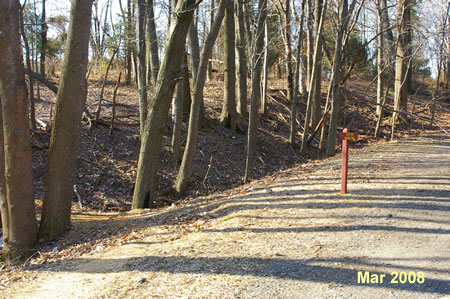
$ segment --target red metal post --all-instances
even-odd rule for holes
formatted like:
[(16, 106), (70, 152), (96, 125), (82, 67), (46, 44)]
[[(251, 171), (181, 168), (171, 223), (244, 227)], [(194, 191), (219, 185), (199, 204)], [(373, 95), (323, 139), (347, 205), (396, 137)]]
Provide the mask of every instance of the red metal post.
[[(341, 193), (346, 195), (347, 191), (347, 186), (348, 166), (348, 142), (347, 138), (342, 138), (342, 174), (341, 189)], [(349, 131), (345, 128), (342, 133), (345, 134)]]

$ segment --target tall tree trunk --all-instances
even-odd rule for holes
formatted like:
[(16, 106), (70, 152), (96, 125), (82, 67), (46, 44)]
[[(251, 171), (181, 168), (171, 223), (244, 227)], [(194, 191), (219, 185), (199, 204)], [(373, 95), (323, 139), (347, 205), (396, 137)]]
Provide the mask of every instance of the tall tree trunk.
[(292, 51), (291, 46), (292, 42), (291, 25), (291, 9), (290, 5), (291, 1), (290, 0), (286, 0), (283, 11), (284, 23), (284, 27), (283, 34), (284, 32), (285, 50), (286, 56), (287, 74), (288, 96), (289, 101), (292, 102), (293, 98), (293, 82), (292, 59)]
[(179, 0), (176, 9), (171, 25), (165, 47), (165, 51), (152, 97), (150, 103), (143, 133), (141, 137), (141, 146), (139, 159), (137, 169), (137, 175), (132, 204), (132, 209), (145, 208), (153, 206), (154, 194), (156, 183), (156, 177), (160, 156), (160, 149), (164, 130), (168, 115), (168, 112), (176, 84), (176, 79), (179, 75), (180, 66), (183, 55), (179, 55), (181, 48), (184, 53), (187, 33), (193, 16), (196, 0)]
[(198, 29), (194, 22), (192, 22), (189, 29), (189, 33), (188, 37), (189, 45), (191, 53), (192, 71), (192, 76), (194, 84), (197, 76), (200, 58), (200, 52), (198, 34)]
[[(395, 64), (395, 81), (394, 104), (394, 110), (407, 111), (408, 90), (407, 81), (409, 70), (410, 50), (410, 17), (411, 5), (410, 0), (399, 0), (398, 5), (398, 14), (397, 18), (398, 34), (397, 54)], [(393, 117), (393, 122), (397, 121), (399, 114), (394, 112)], [(399, 116), (404, 121), (408, 120), (407, 119), (406, 113)]]
[(126, 44), (125, 42), (126, 48), (126, 71), (125, 82), (126, 86), (130, 86), (131, 84), (132, 72), (132, 53), (131, 44), (133, 28), (131, 18), (131, 10), (132, 2), (131, 0), (127, 0), (127, 13), (126, 20), (125, 25), (126, 23)]
[[(3, 240), (9, 240), (9, 216), (7, 198), (6, 194), (5, 173), (5, 155), (4, 148), (3, 127), (3, 123), (2, 114), (0, 111), (0, 228), (2, 228)], [(1, 106), (1, 97), (0, 95), (0, 108)]]
[[(197, 25), (193, 22), (192, 22), (189, 29), (189, 33), (188, 37), (189, 45), (191, 53), (192, 73), (192, 79), (194, 86), (197, 79), (200, 59), (200, 49), (198, 35), (198, 30)], [(205, 126), (206, 124), (204, 117), (204, 103), (202, 98), (201, 109), (201, 111), (199, 115), (199, 121), (201, 126)]]
[(182, 161), (175, 185), (174, 186), (174, 190), (177, 195), (181, 195), (185, 191), (192, 173), (192, 167), (193, 159), (196, 149), (198, 131), (199, 117), (201, 109), (201, 104), (203, 100), (203, 92), (206, 79), (206, 75), (207, 69), (212, 52), (214, 44), (217, 38), (222, 21), (224, 17), (226, 3), (230, 0), (221, 0), (218, 7), (217, 12), (210, 30), (202, 49), (201, 59), (199, 64), (198, 75), (194, 85), (194, 94), (191, 106), (191, 113), (189, 118), (188, 135)]
[(237, 123), (235, 91), (236, 74), (235, 69), (235, 39), (234, 16), (234, 8), (233, 1), (229, 0), (227, 3), (225, 14), (224, 37), (224, 97), (222, 111), (220, 117), (220, 122), (224, 125), (229, 127), (234, 133)]
[(146, 119), (148, 107), (147, 98), (147, 87), (146, 64), (146, 56), (145, 33), (146, 4), (144, 0), (137, 0), (137, 16), (136, 20), (137, 22), (136, 26), (137, 34), (137, 55), (138, 65), (137, 70), (138, 88), (140, 119), (140, 134), (142, 135), (144, 128), (144, 124)]
[(0, 152), (0, 182), (2, 202), (0, 207), (2, 216), (4, 236), (4, 255), (8, 263), (13, 263), (25, 257), (37, 240), (35, 210), (33, 194), (33, 187), (30, 137), (28, 119), (27, 88), (25, 83), (19, 26), (20, 4), (19, 0), (5, 0), (0, 2), (0, 70), (0, 97), (2, 118)]
[[(321, 93), (322, 71), (322, 38), (323, 37), (319, 36), (319, 45), (318, 57), (315, 61), (315, 63), (312, 67), (312, 71), (316, 72), (315, 76), (315, 80), (312, 91), (313, 97), (312, 105), (311, 124), (311, 128), (314, 130), (320, 118), (321, 110), (321, 99), (322, 101)], [(314, 20), (315, 18), (314, 27), (315, 37), (317, 40), (317, 35), (320, 33), (318, 29), (320, 21), (321, 13), (323, 5), (323, 0), (316, 0), (314, 14)]]
[(269, 37), (268, 22), (265, 22), (264, 31), (264, 55), (263, 76), (263, 81), (262, 92), (261, 103), (259, 112), (262, 116), (266, 114), (266, 109), (267, 95), (268, 97), (267, 90), (268, 83), (269, 67)]
[(153, 85), (155, 85), (158, 75), (159, 67), (158, 44), (156, 29), (153, 0), (147, 0), (147, 31), (149, 43), (150, 53), (151, 76), (152, 76)]
[(176, 87), (176, 95), (175, 99), (173, 103), (172, 113), (173, 117), (173, 127), (171, 147), (172, 150), (171, 155), (171, 161), (173, 166), (176, 167), (181, 158), (181, 135), (183, 119), (184, 102), (191, 102), (190, 88), (189, 79), (189, 73), (188, 64), (187, 53), (185, 52), (183, 61), (180, 69), (181, 80), (178, 81)]
[[(377, 103), (382, 104), (383, 100), (384, 84), (384, 47), (383, 26), (383, 15), (381, 6), (380, 2), (384, 0), (376, 0), (377, 16), (377, 35), (378, 33), (377, 42)], [(382, 111), (382, 107), (377, 105), (376, 112), (377, 116), (380, 116)]]
[[(312, 109), (312, 102), (314, 101), (312, 92), (309, 92), (308, 95), (307, 106), (305, 118), (304, 129), (300, 151), (302, 154), (306, 151), (309, 128), (309, 123), (311, 119)], [(327, 5), (326, 0), (321, 10), (321, 15), (319, 24), (315, 38), (314, 47), (313, 63), (312, 64), (313, 66), (317, 65), (317, 61), (320, 57), (319, 52), (322, 48), (319, 48), (320, 42), (320, 37), (322, 33), (323, 26)], [(313, 88), (313, 84), (315, 83), (317, 72), (313, 70), (310, 80), (308, 90), (312, 91), (314, 87)]]
[(235, 16), (236, 40), (236, 51), (238, 66), (237, 70), (238, 82), (237, 112), (241, 117), (246, 118), (247, 116), (247, 71), (248, 73), (247, 64), (246, 50), (247, 46), (245, 30), (244, 8), (243, 10), (244, 0), (235, 0), (235, 10), (236, 18)]
[(297, 106), (299, 94), (297, 93), (299, 92), (301, 65), (302, 56), (303, 38), (303, 19), (304, 11), (306, 0), (303, 0), (301, 7), (300, 26), (299, 30), (300, 30), (297, 43), (296, 65), (294, 79), (294, 92), (291, 105), (290, 126), (290, 131), (289, 142), (293, 147), (295, 144), (296, 127), (297, 119)]
[[(30, 75), (28, 76), (29, 80), (29, 91), (30, 113), (30, 124), (32, 129), (35, 130), (36, 128), (35, 106), (34, 93), (34, 78)], [(24, 7), (21, 7), (20, 12), (20, 29), (26, 53), (26, 61), (27, 69), (32, 70), (32, 66), (30, 58), (30, 49), (24, 26), (23, 13), (23, 11)]]
[(306, 57), (307, 55), (306, 77), (307, 86), (306, 91), (308, 94), (312, 91), (309, 90), (311, 78), (312, 77), (313, 61), (314, 41), (313, 32), (312, 27), (313, 29), (313, 17), (312, 4), (312, 0), (307, 0), (307, 50)]
[(89, 44), (92, 0), (74, 0), (72, 3), (69, 30), (66, 44), (62, 75), (56, 99), (56, 109), (49, 149), (48, 168), (46, 186), (46, 192), (44, 197), (40, 233), (40, 237), (47, 240), (56, 238), (69, 228), (70, 222), (70, 214), (75, 180), (77, 169), (77, 153), (79, 144), (81, 125), (81, 116), (85, 106), (87, 91), (86, 73), (89, 54)]
[(267, 0), (259, 0), (258, 5), (257, 29), (256, 33), (255, 50), (253, 58), (252, 83), (252, 88), (250, 102), (250, 111), (248, 133), (246, 165), (245, 169), (244, 182), (248, 181), (255, 158), (256, 148), (257, 130), (259, 118), (259, 103), (261, 96), (260, 90), (264, 45), (264, 25), (266, 21), (267, 13)]
[[(215, 0), (210, 0), (210, 16), (209, 22), (210, 20), (209, 27), (209, 31), (211, 31), (213, 27), (214, 16), (215, 8)], [(212, 80), (213, 76), (212, 73), (213, 69), (213, 65), (212, 62), (210, 62), (208, 63), (207, 76), (207, 81), (208, 81)], [(212, 58), (214, 55), (214, 49), (213, 49), (210, 57), (208, 58)]]
[(42, 0), (41, 24), (41, 37), (40, 58), (40, 71), (41, 75), (45, 76), (45, 66), (46, 58), (47, 38), (47, 33), (46, 12), (46, 0)]
[[(253, 16), (253, 13), (250, 8), (251, 0), (245, 0), (244, 7), (244, 22), (246, 34), (246, 39), (249, 46), (248, 47), (248, 57), (253, 57), (253, 52), (254, 46), (253, 41), (253, 37), (250, 24), (251, 22), (251, 16)], [(251, 63), (251, 61), (248, 62)]]
[(333, 76), (331, 95), (332, 95), (331, 108), (331, 112), (329, 130), (327, 142), (327, 155), (332, 157), (335, 153), (337, 130), (338, 114), (342, 100), (342, 95), (339, 89), (339, 85), (341, 78), (341, 71), (342, 49), (343, 45), (342, 44), (344, 32), (345, 32), (347, 27), (349, 18), (348, 7), (348, 0), (343, 0), (340, 9), (340, 16), (338, 22), (338, 28), (336, 40), (334, 59), (334, 78)]

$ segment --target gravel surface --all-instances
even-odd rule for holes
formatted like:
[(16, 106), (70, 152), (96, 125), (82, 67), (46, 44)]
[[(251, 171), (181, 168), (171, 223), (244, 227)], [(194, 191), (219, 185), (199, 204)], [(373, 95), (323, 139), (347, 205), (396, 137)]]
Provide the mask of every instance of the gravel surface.
[[(12, 287), (2, 291), (1, 297), (113, 297), (260, 298), (388, 298), (442, 298), (450, 295), (450, 139), (441, 135), (430, 135), (399, 142), (391, 142), (352, 151), (350, 155), (348, 195), (340, 195), (340, 157), (330, 158), (318, 163), (314, 171), (304, 171), (301, 165), (282, 178), (269, 177), (246, 186), (229, 196), (210, 197), (172, 209), (168, 209), (143, 217), (141, 223), (147, 223), (140, 239), (93, 254), (54, 264), (39, 266), (24, 272), (24, 281), (15, 282)], [(163, 215), (172, 219), (193, 215), (190, 222), (191, 232), (174, 238), (177, 226), (157, 222)], [(358, 282), (358, 271), (361, 279), (369, 278), (366, 283)], [(396, 271), (398, 283), (394, 283)]]

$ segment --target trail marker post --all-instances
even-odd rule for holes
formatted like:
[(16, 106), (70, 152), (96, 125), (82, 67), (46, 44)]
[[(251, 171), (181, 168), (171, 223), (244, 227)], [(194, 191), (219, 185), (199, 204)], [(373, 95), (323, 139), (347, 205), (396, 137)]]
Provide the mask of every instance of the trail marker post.
[(341, 189), (341, 193), (346, 195), (347, 191), (347, 187), (348, 167), (348, 141), (351, 140), (355, 140), (359, 137), (358, 136), (357, 132), (349, 132), (347, 128), (345, 128), (339, 136), (342, 141), (342, 172)]

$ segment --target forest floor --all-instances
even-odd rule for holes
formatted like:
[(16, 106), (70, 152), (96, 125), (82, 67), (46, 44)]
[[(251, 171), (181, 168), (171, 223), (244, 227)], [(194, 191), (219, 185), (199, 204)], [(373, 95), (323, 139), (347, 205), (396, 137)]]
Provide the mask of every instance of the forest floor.
[[(91, 129), (86, 121), (82, 122), (81, 141), (78, 158), (79, 163), (76, 187), (79, 196), (73, 195), (74, 204), (72, 210), (76, 212), (99, 212), (126, 211), (130, 209), (136, 175), (136, 168), (139, 151), (139, 116), (136, 87), (121, 86), (117, 93), (116, 119), (112, 137), (108, 136), (111, 116), (113, 91), (117, 74), (112, 70), (104, 92), (104, 96), (99, 125)], [(199, 131), (198, 144), (194, 158), (192, 175), (188, 192), (185, 198), (204, 196), (241, 185), (244, 174), (247, 119), (241, 118), (240, 122), (245, 132), (234, 133), (220, 124), (219, 120), (223, 99), (223, 81), (215, 80), (207, 83), (205, 90), (205, 118), (208, 126)], [(296, 165), (323, 158), (323, 153), (318, 150), (319, 132), (305, 155), (300, 155), (298, 149), (303, 129), (298, 126), (297, 143), (293, 149), (288, 142), (289, 134), (290, 104), (286, 96), (285, 81), (273, 79), (269, 81), (269, 96), (267, 100), (267, 113), (260, 121), (258, 135), (258, 156), (249, 177), (256, 179)], [(346, 125), (350, 130), (358, 131), (360, 137), (355, 146), (360, 147), (388, 140), (390, 136), (390, 112), (383, 119), (379, 139), (373, 137), (376, 121), (375, 106), (347, 94), (345, 109), (347, 117)], [(156, 206), (168, 205), (177, 200), (169, 195), (169, 191), (176, 178), (178, 171), (171, 163), (170, 145), (173, 122), (169, 115), (161, 151), (161, 157), (156, 194)], [(34, 184), (38, 216), (43, 199), (50, 136), (40, 128), (32, 135)], [(421, 117), (431, 117), (431, 94), (425, 85), (416, 83), (415, 94), (410, 96), (409, 111)], [(37, 117), (43, 122), (49, 124), (54, 107), (55, 95), (47, 89), (41, 88), (41, 100), (36, 103)], [(103, 80), (90, 80), (87, 107), (94, 117)], [(376, 85), (370, 85), (367, 80), (354, 77), (352, 83), (351, 90), (369, 98), (376, 93)], [(429, 123), (411, 118), (410, 129), (398, 131), (397, 138), (418, 134), (424, 129), (430, 129)], [(445, 100), (438, 102), (436, 120), (441, 123), (449, 109), (450, 96)], [(298, 107), (299, 114), (298, 123), (302, 125), (307, 104), (300, 100)], [(188, 114), (185, 114), (181, 142), (183, 149), (186, 141)], [(322, 90), (323, 107), (325, 103), (328, 82), (324, 82)], [(388, 106), (393, 103), (391, 95), (388, 99)], [(95, 79), (101, 77), (94, 73), (91, 77)]]
[[(96, 297), (227, 298), (312, 298), (325, 297), (384, 298), (391, 297), (414, 298), (442, 298), (450, 295), (450, 140), (448, 135), (427, 131), (420, 135), (401, 140), (350, 150), (349, 193), (345, 195), (340, 194), (340, 156), (305, 164), (301, 164), (228, 191), (179, 202), (171, 206), (158, 209), (116, 213), (78, 213), (73, 216), (73, 228), (64, 239), (82, 239), (87, 235), (99, 241), (89, 254), (82, 254), (83, 244), (64, 248), (60, 242), (48, 253), (39, 253), (24, 266), (2, 270), (2, 297), (10, 298)], [(371, 275), (385, 275), (383, 283), (358, 283), (358, 271), (370, 271)], [(394, 272), (400, 273), (396, 284)]]

